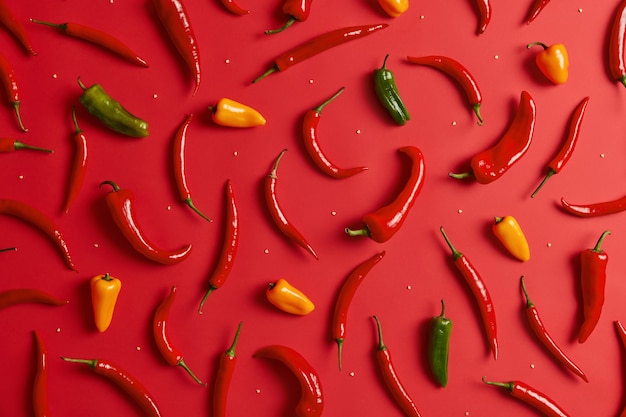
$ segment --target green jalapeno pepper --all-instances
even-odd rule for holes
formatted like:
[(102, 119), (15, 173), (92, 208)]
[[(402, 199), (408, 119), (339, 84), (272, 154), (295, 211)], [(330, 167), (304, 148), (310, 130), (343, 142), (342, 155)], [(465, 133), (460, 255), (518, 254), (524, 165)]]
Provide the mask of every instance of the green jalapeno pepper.
[(386, 64), (389, 54), (386, 54), (382, 67), (374, 71), (375, 88), (378, 99), (392, 117), (396, 124), (403, 125), (410, 119), (410, 115), (405, 106), (399, 94), (393, 72), (387, 69)]
[(438, 383), (443, 387), (446, 387), (448, 380), (448, 368), (449, 346), (452, 325), (452, 321), (444, 316), (445, 305), (443, 300), (441, 300), (441, 315), (432, 318), (429, 348), (429, 363), (433, 374)]
[(81, 104), (86, 108), (88, 112), (100, 120), (109, 128), (121, 134), (133, 137), (145, 137), (149, 135), (147, 122), (133, 115), (107, 93), (100, 84), (95, 84), (87, 88), (79, 78), (78, 83), (83, 90), (80, 100)]

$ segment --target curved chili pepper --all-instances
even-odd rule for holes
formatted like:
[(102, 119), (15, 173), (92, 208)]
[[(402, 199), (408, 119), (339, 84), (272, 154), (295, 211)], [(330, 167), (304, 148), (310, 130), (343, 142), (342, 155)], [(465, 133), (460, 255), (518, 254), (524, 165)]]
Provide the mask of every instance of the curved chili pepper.
[(198, 312), (202, 315), (202, 308), (207, 298), (211, 292), (220, 288), (229, 276), (234, 264), (239, 244), (239, 222), (237, 206), (231, 180), (228, 179), (226, 185), (226, 202), (225, 225), (221, 254), (208, 281), (208, 288), (200, 304)]
[[(624, 328), (623, 324), (618, 320), (617, 319), (614, 323), (618, 338), (619, 338), (620, 343), (623, 353), (626, 349), (626, 328)], [(619, 417), (626, 417), (626, 405), (624, 405), (623, 404), (621, 414), (620, 412)]]
[(526, 152), (530, 146), (532, 139), (536, 117), (536, 107), (534, 101), (528, 92), (523, 91), (517, 111), (507, 130), (494, 146), (475, 155), (470, 161), (471, 171), (459, 174), (455, 173), (448, 174), (453, 178), (459, 179), (473, 177), (479, 184), (487, 184), (496, 180), (506, 173)]
[(353, 40), (360, 39), (373, 33), (386, 28), (389, 24), (376, 24), (378, 25), (356, 26), (348, 27), (331, 31), (317, 36), (306, 42), (296, 47), (289, 50), (275, 58), (273, 66), (264, 73), (251, 82), (254, 83), (277, 71), (284, 71), (301, 62), (329, 49), (346, 43)]
[(36, 350), (36, 359), (37, 367), (33, 383), (33, 395), (32, 399), (33, 403), (34, 417), (49, 417), (48, 386), (48, 351), (44, 341), (39, 332), (33, 330)]
[(66, 241), (62, 232), (51, 217), (32, 206), (26, 203), (17, 200), (9, 199), (0, 199), (0, 214), (12, 216), (22, 220), (34, 226), (48, 236), (54, 243), (63, 257), (68, 268), (72, 270), (76, 270)]
[(299, 315), (309, 315), (315, 308), (314, 303), (301, 291), (289, 283), (286, 279), (281, 278), (268, 284), (265, 292), (267, 300), (273, 305), (279, 309), (290, 314)]
[(264, 194), (266, 203), (273, 221), (282, 233), (292, 241), (308, 251), (312, 255), (317, 259), (319, 259), (317, 254), (301, 233), (297, 230), (284, 214), (277, 197), (276, 187), (278, 178), (277, 175), (278, 165), (287, 149), (283, 149), (275, 161), (270, 174), (266, 176), (264, 184)]
[(20, 150), (29, 150), (40, 151), (50, 153), (55, 152), (52, 150), (34, 146), (21, 142), (13, 138), (4, 137), (0, 139), (0, 153), (7, 153), (14, 152)]
[(111, 324), (116, 304), (122, 285), (121, 280), (112, 276), (109, 273), (93, 276), (90, 281), (91, 298), (95, 325), (99, 332), (105, 332)]
[(373, 316), (377, 326), (378, 343), (375, 355), (378, 367), (384, 384), (389, 393), (395, 402), (407, 417), (419, 417), (421, 416), (414, 402), (406, 390), (398, 376), (389, 349), (383, 342), (382, 329), (379, 319), (375, 316)]
[(175, 300), (176, 294), (176, 286), (173, 285), (168, 295), (160, 303), (155, 311), (153, 319), (152, 327), (154, 339), (158, 349), (168, 365), (175, 366), (181, 366), (199, 385), (205, 385), (191, 370), (187, 365), (184, 360), (183, 354), (177, 349), (173, 345), (169, 339), (169, 316), (171, 308)]
[(626, 0), (622, 0), (615, 11), (613, 17), (608, 43), (608, 65), (611, 77), (616, 81), (620, 82), (626, 87), (626, 58), (625, 54), (626, 48)]
[(505, 389), (512, 397), (522, 401), (535, 409), (547, 417), (569, 417), (570, 415), (563, 410), (558, 404), (545, 394), (541, 392), (521, 381), (497, 382), (489, 381), (484, 377), (482, 379), (485, 384), (501, 387)]
[(525, 299), (525, 313), (529, 324), (536, 338), (561, 365), (581, 378), (588, 383), (588, 379), (582, 370), (567, 356), (550, 335), (547, 331), (534, 304), (530, 299), (524, 282), (524, 275), (520, 279), (520, 283)]
[(274, 34), (282, 32), (296, 22), (303, 22), (307, 20), (310, 14), (310, 11), (312, 0), (283, 0), (282, 11), (289, 18), (281, 28), (270, 30), (266, 30), (264, 34)]
[(376, 93), (379, 101), (387, 111), (397, 125), (404, 125), (410, 119), (410, 115), (398, 91), (394, 75), (392, 71), (387, 69), (386, 65), (389, 54), (386, 54), (382, 67), (375, 70), (374, 73), (374, 84)]
[(141, 382), (118, 365), (110, 361), (102, 359), (82, 359), (63, 357), (62, 355), (61, 359), (67, 362), (83, 364), (88, 366), (96, 374), (107, 378), (119, 387), (125, 394), (129, 396), (144, 414), (149, 417), (161, 417), (161, 413), (154, 398)]
[(153, 0), (154, 7), (161, 22), (178, 52), (193, 75), (195, 84), (193, 95), (197, 93), (200, 85), (202, 72), (201, 69), (199, 45), (192, 27), (190, 18), (185, 6), (181, 0)]
[(415, 64), (428, 66), (440, 71), (448, 76), (456, 82), (462, 89), (478, 120), (478, 124), (482, 125), (484, 122), (480, 112), (480, 107), (482, 103), (482, 95), (480, 89), (476, 80), (466, 67), (459, 62), (449, 57), (438, 55), (418, 57), (407, 56), (408, 61)]
[(435, 316), (431, 320), (430, 335), (428, 353), (431, 371), (440, 386), (447, 387), (448, 377), (449, 347), (452, 328), (452, 322), (449, 318), (445, 317), (445, 305), (443, 299), (441, 301), (441, 312), (439, 316)]
[(219, 358), (219, 362), (215, 377), (214, 388), (212, 396), (212, 417), (225, 417), (228, 393), (230, 385), (236, 364), (237, 358), (235, 350), (243, 323), (240, 322), (231, 345), (227, 350), (222, 352)]
[(204, 214), (194, 205), (189, 187), (187, 182), (185, 152), (186, 152), (187, 132), (189, 126), (193, 118), (193, 114), (188, 114), (178, 128), (173, 141), (173, 164), (176, 187), (180, 200), (188, 206), (195, 212), (207, 221), (211, 222), (213, 221)]
[(79, 126), (77, 121), (74, 106), (72, 109), (72, 116), (75, 132), (74, 130), (73, 139), (75, 150), (66, 197), (63, 208), (63, 212), (68, 213), (71, 207), (78, 196), (82, 187), (86, 173), (88, 158), (88, 144), (87, 137)]
[(318, 417), (322, 415), (324, 403), (324, 397), (320, 378), (316, 371), (306, 359), (299, 353), (293, 349), (286, 346), (278, 345), (270, 345), (257, 350), (252, 356), (256, 358), (263, 358), (276, 360), (282, 363), (296, 376), (301, 388), (301, 396), (295, 410), (296, 417)]
[(212, 119), (216, 124), (229, 127), (242, 128), (261, 126), (266, 124), (266, 120), (260, 112), (251, 107), (228, 98), (221, 98), (215, 105), (207, 107), (211, 113)]
[(531, 195), (531, 199), (539, 191), (550, 177), (560, 172), (568, 162), (572, 155), (576, 146), (580, 133), (582, 122), (589, 99), (589, 97), (585, 97), (575, 109), (570, 118), (566, 139), (561, 147), (559, 151), (547, 165), (547, 171), (546, 175), (535, 191)]
[(537, 18), (537, 17), (550, 1), (551, 0), (534, 0), (529, 11), (528, 11), (527, 15), (525, 19), (525, 24), (529, 24)]
[(33, 19), (30, 18), (31, 22), (48, 26), (55, 28), (67, 35), (73, 37), (90, 42), (118, 55), (119, 56), (132, 63), (145, 67), (149, 67), (148, 63), (124, 43), (117, 38), (105, 32), (88, 26), (73, 22), (55, 23)]
[(33, 303), (54, 306), (60, 306), (68, 304), (68, 300), (62, 300), (44, 291), (30, 288), (18, 288), (0, 292), (0, 310), (16, 305)]
[(600, 248), (604, 240), (611, 232), (606, 229), (602, 234), (593, 248), (584, 250), (581, 254), (580, 261), (581, 268), (580, 277), (581, 283), (584, 319), (579, 331), (578, 338), (579, 343), (584, 343), (593, 331), (599, 320), (604, 302), (604, 298), (606, 279), (606, 269), (608, 261), (608, 254)]
[(358, 288), (372, 268), (384, 257), (386, 252), (382, 251), (359, 264), (348, 276), (343, 282), (338, 294), (335, 304), (332, 320), (331, 330), (333, 339), (336, 341), (338, 349), (338, 360), (339, 370), (342, 371), (342, 352), (347, 330), (347, 325), (348, 313), (351, 302)]
[(136, 251), (153, 261), (163, 264), (171, 264), (178, 263), (186, 259), (191, 252), (192, 246), (188, 245), (176, 250), (166, 250), (158, 248), (148, 240), (139, 224), (137, 220), (133, 194), (130, 190), (122, 189), (115, 183), (111, 181), (103, 181), (99, 186), (109, 185), (114, 189), (105, 195), (105, 202), (114, 221), (126, 239)]
[(420, 192), (424, 183), (425, 173), (424, 157), (420, 149), (414, 146), (406, 146), (398, 149), (399, 152), (408, 156), (411, 161), (411, 173), (402, 190), (391, 203), (371, 213), (365, 215), (362, 219), (364, 226), (362, 229), (353, 230), (346, 227), (345, 232), (350, 236), (367, 236), (376, 242), (381, 243), (386, 242), (400, 229)]
[(492, 10), (490, 0), (476, 0), (476, 4), (478, 9), (479, 15), (479, 20), (477, 30), (477, 34), (481, 34), (484, 33), (491, 20)]
[(494, 223), (492, 223), (492, 231), (493, 233), (507, 250), (507, 251), (517, 259), (523, 262), (530, 260), (530, 251), (528, 242), (522, 229), (517, 220), (512, 216), (506, 216), (502, 217), (496, 217)]
[(528, 50), (534, 46), (539, 46), (543, 48), (543, 51), (539, 52), (535, 57), (536, 65), (545, 76), (554, 84), (565, 84), (568, 78), (569, 58), (566, 47), (561, 43), (553, 44), (549, 46), (541, 42), (534, 42), (527, 45)]
[(613, 200), (602, 202), (586, 204), (573, 204), (568, 202), (563, 198), (561, 198), (561, 205), (564, 210), (569, 213), (581, 217), (596, 217), (618, 213), (626, 210), (626, 196)]
[(7, 28), (18, 41), (25, 50), (32, 55), (37, 55), (30, 42), (29, 38), (25, 29), (21, 22), (9, 7), (4, 0), (0, 0), (0, 24)]
[(20, 113), (21, 95), (21, 91), (14, 69), (6, 58), (0, 53), (0, 81), (3, 85), (8, 102), (10, 103), (14, 110), (18, 127), (24, 132), (28, 131), (28, 129), (24, 127)]
[(440, 231), (451, 251), (454, 264), (457, 269), (470, 289), (479, 309), (487, 341), (495, 360), (498, 356), (498, 346), (496, 317), (494, 305), (491, 297), (485, 282), (477, 270), (464, 254), (455, 249), (442, 227), (440, 227)]
[(233, 0), (220, 0), (220, 3), (230, 12), (237, 15), (244, 15), (250, 13), (250, 10), (244, 8), (240, 6)]
[(367, 169), (367, 167), (339, 168), (331, 162), (321, 148), (318, 139), (317, 129), (321, 119), (322, 111), (326, 106), (343, 93), (345, 87), (341, 87), (335, 94), (319, 105), (305, 113), (302, 126), (304, 145), (309, 156), (318, 168), (324, 173), (334, 178), (341, 179), (352, 176)]

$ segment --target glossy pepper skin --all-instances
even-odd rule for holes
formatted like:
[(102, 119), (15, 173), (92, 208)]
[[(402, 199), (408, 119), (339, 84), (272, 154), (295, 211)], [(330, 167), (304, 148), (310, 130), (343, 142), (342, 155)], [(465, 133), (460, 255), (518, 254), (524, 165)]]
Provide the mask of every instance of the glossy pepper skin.
[(0, 310), (13, 306), (18, 305), (33, 303), (54, 306), (62, 306), (68, 304), (68, 300), (63, 300), (42, 290), (31, 288), (17, 288), (13, 289), (7, 290), (0, 292)]
[(510, 215), (502, 217), (496, 217), (492, 225), (492, 232), (511, 255), (522, 262), (526, 262), (530, 260), (530, 250), (528, 242), (523, 231), (516, 218)]
[(596, 217), (618, 213), (626, 210), (626, 195), (615, 199), (606, 201), (582, 204), (575, 204), (568, 202), (565, 198), (561, 198), (561, 205), (565, 212), (576, 216), (585, 218)]
[(288, 18), (288, 19), (283, 26), (277, 29), (269, 30), (265, 31), (265, 34), (274, 34), (279, 33), (290, 27), (294, 22), (303, 22), (307, 20), (310, 14), (311, 8), (312, 0), (283, 0), (282, 11)]
[(70, 171), (69, 181), (63, 208), (63, 212), (67, 214), (77, 198), (83, 185), (86, 174), (89, 154), (88, 149), (88, 143), (87, 136), (79, 126), (76, 117), (75, 107), (72, 107), (72, 116), (74, 127), (74, 132), (72, 136), (74, 148), (74, 153)]
[(441, 387), (446, 387), (448, 382), (448, 369), (450, 341), (453, 323), (451, 319), (445, 317), (445, 305), (443, 300), (441, 300), (441, 311), (440, 315), (436, 316), (431, 319), (430, 332), (430, 336), (428, 350), (429, 363), (431, 371), (436, 380)]
[(571, 415), (565, 411), (553, 400), (545, 394), (539, 391), (533, 387), (521, 381), (496, 382), (489, 381), (484, 376), (482, 381), (486, 384), (500, 387), (507, 391), (512, 397), (521, 401), (532, 407), (546, 417), (568, 417)]
[(396, 18), (400, 16), (408, 10), (409, 6), (409, 0), (378, 0), (378, 2), (381, 7), (385, 12), (385, 13), (391, 17)]
[(213, 122), (222, 126), (238, 128), (247, 128), (251, 127), (262, 126), (266, 124), (266, 119), (259, 111), (249, 106), (228, 98), (222, 98), (214, 105), (209, 107), (209, 108)]
[(231, 13), (237, 15), (245, 15), (249, 13), (251, 11), (242, 7), (236, 2), (233, 0), (220, 0), (220, 2), (224, 7), (227, 10)]
[(220, 354), (218, 366), (214, 382), (214, 388), (212, 398), (212, 408), (213, 412), (212, 417), (226, 417), (226, 411), (228, 392), (237, 361), (237, 357), (235, 352), (242, 326), (242, 323), (240, 322), (231, 345), (228, 349), (224, 351)]
[(615, 81), (619, 82), (626, 87), (626, 4), (626, 0), (621, 0), (614, 12), (613, 18), (610, 29), (610, 33), (608, 43), (608, 67), (611, 78)]
[(48, 355), (48, 349), (40, 333), (35, 330), (33, 334), (35, 342), (36, 358), (36, 371), (33, 383), (33, 394), (32, 398), (33, 404), (34, 417), (50, 417), (48, 394), (49, 393), (48, 384), (49, 364)]
[(477, 34), (481, 34), (485, 32), (491, 20), (492, 14), (492, 8), (490, 0), (476, 0), (476, 6), (478, 10), (479, 15), (479, 19), (477, 29)]
[(387, 54), (384, 59), (382, 67), (374, 71), (374, 81), (375, 91), (379, 101), (387, 111), (397, 125), (405, 125), (408, 120), (410, 120), (410, 115), (399, 93), (396, 83), (394, 73), (388, 69), (386, 65), (389, 54)]
[(533, 0), (531, 7), (529, 10), (525, 19), (525, 24), (529, 24), (536, 19), (541, 12), (547, 5), (550, 1), (551, 0)]
[(564, 84), (567, 82), (569, 73), (569, 58), (567, 50), (564, 44), (560, 43), (553, 44), (549, 46), (541, 42), (534, 42), (527, 45), (529, 49), (535, 46), (539, 46), (543, 48), (543, 51), (539, 52), (535, 57), (536, 65), (545, 76), (549, 80), (554, 84)]
[(16, 139), (8, 137), (0, 138), (0, 153), (9, 153), (14, 152), (20, 150), (30, 150), (44, 152), (49, 153), (53, 153), (53, 150), (43, 148), (27, 144), (20, 141)]
[(286, 279), (281, 278), (267, 285), (265, 293), (267, 300), (273, 305), (279, 309), (290, 314), (297, 315), (308, 315), (314, 310), (315, 306), (313, 302), (300, 290), (289, 283)]
[(15, 72), (11, 64), (4, 55), (0, 54), (0, 82), (3, 86), (4, 92), (8, 102), (13, 108), (15, 115), (17, 124), (21, 131), (26, 132), (29, 130), (23, 124), (20, 112), (21, 98), (22, 98), (21, 87)]
[(97, 275), (91, 278), (90, 283), (92, 305), (95, 325), (99, 332), (103, 332), (107, 330), (112, 321), (116, 303), (122, 287), (122, 281), (107, 273), (105, 274)]
[(20, 44), (25, 51), (34, 56), (37, 55), (31, 43), (27, 32), (21, 21), (14, 13), (5, 0), (0, 0), (0, 24), (10, 32)]

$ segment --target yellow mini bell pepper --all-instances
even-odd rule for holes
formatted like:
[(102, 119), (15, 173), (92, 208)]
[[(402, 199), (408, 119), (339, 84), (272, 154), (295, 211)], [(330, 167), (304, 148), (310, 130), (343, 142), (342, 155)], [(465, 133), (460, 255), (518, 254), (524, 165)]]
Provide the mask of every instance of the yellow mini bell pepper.
[(495, 221), (492, 225), (492, 230), (494, 234), (507, 250), (512, 255), (520, 261), (525, 262), (530, 259), (530, 252), (529, 245), (522, 229), (516, 219), (512, 216), (507, 216), (503, 217), (496, 217)]
[(409, 7), (409, 0), (379, 0), (379, 3), (383, 10), (391, 17), (398, 17), (405, 12), (406, 12)]
[(568, 79), (569, 58), (568, 53), (565, 47), (562, 43), (557, 43), (549, 46), (540, 42), (534, 42), (527, 45), (527, 49), (536, 46), (540, 46), (544, 49), (535, 56), (536, 64), (542, 73), (554, 84), (564, 84)]
[(249, 106), (227, 98), (222, 98), (213, 106), (209, 106), (209, 110), (211, 111), (213, 120), (216, 124), (224, 126), (242, 128), (266, 125), (266, 120), (261, 113)]
[(269, 284), (266, 290), (266, 296), (269, 302), (281, 310), (288, 313), (296, 315), (306, 315), (312, 312), (315, 307), (313, 303), (306, 295), (296, 288), (289, 284), (286, 280), (281, 278), (276, 281)]
[(110, 326), (118, 296), (120, 292), (122, 284), (120, 280), (111, 276), (108, 272), (107, 274), (94, 276), (90, 281), (92, 302), (95, 324), (97, 328), (100, 332), (104, 332)]

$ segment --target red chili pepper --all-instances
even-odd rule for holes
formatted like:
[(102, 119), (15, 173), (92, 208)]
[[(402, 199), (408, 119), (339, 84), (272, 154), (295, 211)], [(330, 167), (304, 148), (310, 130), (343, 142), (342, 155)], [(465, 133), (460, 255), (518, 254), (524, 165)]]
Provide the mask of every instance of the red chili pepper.
[(476, 0), (476, 4), (478, 9), (479, 15), (479, 23), (477, 29), (477, 34), (481, 34), (484, 33), (491, 20), (492, 10), (491, 5), (489, 0)]
[(487, 184), (496, 180), (506, 173), (526, 152), (530, 146), (532, 139), (536, 117), (536, 110), (535, 103), (529, 93), (522, 91), (520, 103), (516, 113), (508, 128), (496, 144), (492, 147), (475, 155), (471, 160), (471, 172), (458, 174), (450, 173), (451, 177), (459, 179), (473, 177), (479, 184)]
[[(626, 329), (619, 320), (618, 320), (614, 322), (616, 331), (619, 339), (622, 350), (622, 351), (626, 351)], [(626, 405), (624, 405), (620, 414), (619, 413), (619, 417), (626, 417)]]
[(537, 410), (543, 415), (547, 417), (570, 417), (564, 410), (545, 394), (541, 392), (521, 381), (498, 382), (488, 381), (484, 376), (482, 379), (484, 383), (504, 388), (512, 397), (520, 400)]
[(237, 206), (235, 196), (232, 185), (232, 182), (229, 178), (226, 183), (226, 202), (225, 225), (221, 253), (208, 281), (209, 286), (200, 304), (198, 312), (202, 314), (202, 309), (205, 302), (211, 292), (222, 287), (230, 274), (234, 264), (239, 244), (239, 219)]
[(322, 415), (324, 403), (324, 397), (320, 378), (316, 371), (306, 359), (301, 354), (289, 347), (280, 345), (270, 345), (257, 350), (252, 356), (256, 358), (263, 358), (276, 360), (282, 363), (296, 376), (301, 388), (301, 396), (295, 410), (296, 417), (318, 417)]
[(167, 297), (163, 299), (155, 311), (153, 319), (153, 335), (158, 349), (168, 365), (175, 366), (181, 366), (198, 384), (205, 385), (191, 370), (187, 365), (184, 360), (183, 354), (177, 349), (172, 344), (169, 337), (169, 315), (176, 296), (176, 287), (172, 286), (171, 290)]
[(33, 397), (32, 397), (34, 413), (34, 417), (46, 417), (50, 416), (49, 410), (48, 391), (48, 351), (44, 341), (40, 334), (36, 331), (33, 331), (35, 341), (36, 353), (36, 359), (37, 367), (33, 383)]
[(266, 176), (264, 184), (264, 194), (267, 206), (269, 210), (272, 219), (282, 233), (292, 241), (308, 251), (313, 256), (318, 260), (318, 255), (304, 237), (293, 225), (287, 218), (284, 213), (278, 200), (276, 188), (278, 178), (277, 175), (278, 165), (287, 149), (283, 149), (275, 161), (270, 174)]
[(420, 192), (424, 183), (425, 173), (424, 157), (420, 149), (414, 146), (406, 146), (398, 149), (399, 152), (408, 156), (411, 161), (411, 173), (402, 190), (391, 203), (371, 213), (365, 215), (362, 219), (364, 226), (362, 229), (353, 230), (346, 227), (345, 232), (350, 236), (367, 236), (376, 242), (381, 243), (386, 242), (400, 229)]
[(541, 189), (546, 182), (551, 176), (560, 172), (570, 159), (576, 146), (580, 133), (583, 117), (590, 97), (585, 97), (575, 109), (570, 118), (568, 131), (566, 139), (559, 151), (547, 165), (548, 170), (546, 175), (535, 191), (531, 194), (531, 198), (535, 196), (537, 192)]
[(230, 12), (237, 15), (244, 15), (250, 13), (250, 11), (240, 6), (233, 0), (220, 0), (220, 3)]
[(372, 268), (384, 257), (386, 252), (382, 251), (358, 265), (348, 276), (344, 281), (341, 287), (335, 303), (332, 321), (332, 338), (336, 341), (338, 349), (338, 361), (340, 372), (342, 368), (342, 351), (347, 331), (347, 325), (348, 313), (351, 302), (358, 288)]
[(528, 24), (535, 20), (540, 13), (547, 5), (550, 1), (551, 0), (534, 0), (528, 13), (525, 19), (525, 23)]
[(32, 22), (56, 28), (65, 34), (76, 38), (90, 42), (118, 55), (128, 61), (135, 64), (145, 67), (149, 67), (148, 63), (119, 39), (107, 33), (97, 29), (77, 23), (71, 22), (57, 23), (53, 23), (34, 19), (30, 19)]
[(452, 256), (455, 266), (461, 274), (470, 289), (479, 309), (487, 341), (495, 360), (498, 356), (498, 347), (496, 317), (494, 305), (491, 297), (485, 282), (477, 270), (464, 254), (455, 249), (442, 226), (440, 230), (452, 253)]
[(53, 153), (53, 150), (43, 148), (30, 145), (23, 143), (13, 138), (5, 137), (0, 139), (0, 153), (7, 153), (14, 152), (18, 150), (24, 150), (22, 149), (40, 151), (49, 153)]
[(626, 0), (622, 0), (615, 11), (611, 27), (608, 43), (608, 64), (611, 77), (616, 81), (620, 82), (626, 87), (626, 58), (625, 54), (626, 48)]
[(568, 369), (588, 383), (588, 379), (584, 373), (565, 353), (554, 340), (547, 331), (541, 319), (536, 307), (529, 297), (524, 282), (524, 277), (522, 276), (520, 280), (521, 286), (525, 299), (526, 308), (525, 309), (526, 317), (535, 336), (539, 341), (558, 362), (567, 369)]
[(449, 57), (437, 55), (419, 57), (407, 56), (408, 61), (415, 64), (428, 66), (438, 70), (445, 74), (455, 81), (461, 88), (478, 119), (478, 124), (481, 125), (484, 123), (480, 111), (480, 107), (482, 103), (482, 95), (480, 89), (476, 80), (466, 67), (459, 62)]
[(207, 221), (211, 222), (213, 221), (200, 211), (193, 203), (190, 190), (187, 182), (185, 152), (186, 152), (187, 132), (189, 126), (193, 118), (193, 114), (189, 114), (180, 125), (175, 135), (173, 143), (173, 161), (174, 175), (179, 198), (195, 212)]
[(145, 415), (151, 417), (160, 417), (161, 413), (154, 398), (141, 382), (118, 365), (110, 361), (102, 359), (79, 359), (64, 357), (62, 355), (61, 359), (68, 362), (84, 364), (90, 367), (95, 374), (105, 377), (117, 385), (124, 393), (128, 395)]
[(190, 19), (184, 4), (181, 0), (153, 0), (158, 16), (172, 42), (183, 59), (185, 63), (194, 76), (195, 86), (193, 93), (195, 95), (200, 85), (201, 77), (200, 52), (197, 39), (193, 30)]
[(63, 210), (63, 212), (68, 213), (71, 207), (78, 196), (84, 182), (87, 167), (88, 157), (88, 143), (87, 138), (83, 131), (79, 126), (77, 121), (74, 106), (72, 109), (72, 116), (75, 130), (73, 136), (75, 151), (70, 176), (69, 184)]
[(281, 27), (277, 29), (269, 30), (265, 31), (266, 34), (274, 34), (282, 32), (296, 22), (305, 22), (309, 17), (312, 0), (284, 0), (282, 7), (283, 12), (288, 18), (287, 22)]
[(603, 241), (611, 232), (607, 230), (602, 233), (594, 248), (584, 250), (581, 254), (580, 264), (581, 268), (580, 274), (582, 294), (584, 320), (579, 331), (578, 338), (579, 343), (584, 343), (593, 331), (599, 321), (604, 301), (604, 296), (606, 280), (606, 269), (608, 261), (608, 255), (601, 248)]
[(238, 340), (242, 325), (240, 322), (235, 335), (235, 336), (229, 349), (221, 353), (215, 379), (214, 385), (212, 407), (213, 410), (212, 417), (226, 417), (226, 409), (228, 392), (236, 364), (237, 360), (235, 349)]
[(4, 309), (11, 306), (32, 303), (56, 306), (66, 305), (68, 301), (60, 299), (44, 291), (36, 289), (26, 288), (15, 289), (7, 290), (0, 292), (0, 310)]
[(48, 236), (55, 244), (62, 255), (68, 268), (72, 270), (76, 270), (69, 249), (62, 232), (52, 218), (29, 204), (20, 201), (9, 199), (0, 199), (0, 214), (12, 216), (22, 220), (34, 226)]
[(9, 7), (4, 0), (0, 0), (0, 23), (11, 32), (25, 50), (32, 55), (37, 55), (31, 44), (25, 29), (21, 22)]
[(596, 217), (618, 213), (626, 210), (626, 196), (617, 199), (603, 202), (584, 204), (573, 204), (568, 202), (563, 198), (561, 198), (561, 204), (563, 209), (569, 213), (581, 217)]
[(21, 90), (14, 70), (8, 60), (0, 53), (0, 80), (3, 85), (7, 99), (14, 109), (18, 126), (24, 132), (29, 131), (24, 126), (22, 122), (19, 108), (21, 101)]
[(414, 402), (406, 390), (398, 376), (388, 347), (384, 344), (381, 325), (379, 319), (375, 316), (373, 316), (377, 326), (378, 340), (378, 344), (375, 356), (379, 370), (386, 388), (398, 406), (403, 412), (406, 417), (419, 417), (421, 416)]
[(293, 48), (275, 58), (273, 67), (252, 81), (254, 83), (277, 71), (284, 71), (301, 62), (329, 49), (356, 39), (360, 39), (373, 33), (386, 28), (389, 24), (376, 24), (378, 25), (355, 26), (334, 30), (317, 36), (312, 39)]
[(337, 167), (334, 163), (331, 162), (321, 148), (318, 139), (317, 131), (323, 109), (346, 89), (342, 87), (331, 97), (316, 107), (306, 112), (303, 121), (303, 136), (305, 149), (310, 157), (318, 168), (324, 173), (334, 178), (341, 179), (352, 176), (367, 169), (367, 167), (357, 167), (345, 169)]

